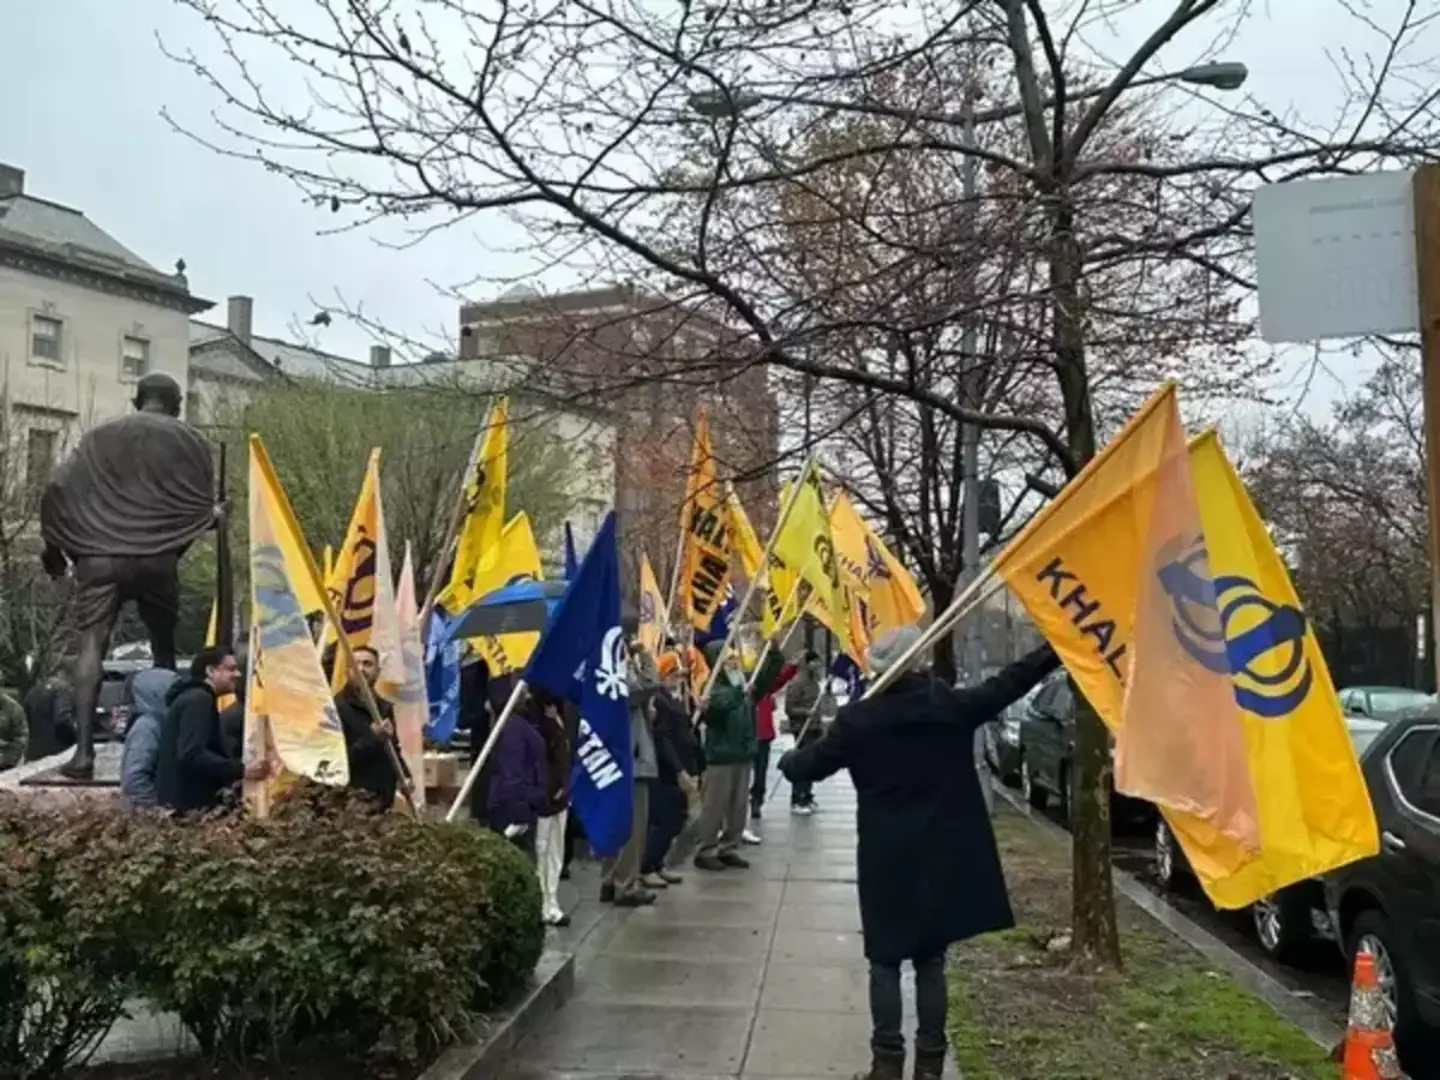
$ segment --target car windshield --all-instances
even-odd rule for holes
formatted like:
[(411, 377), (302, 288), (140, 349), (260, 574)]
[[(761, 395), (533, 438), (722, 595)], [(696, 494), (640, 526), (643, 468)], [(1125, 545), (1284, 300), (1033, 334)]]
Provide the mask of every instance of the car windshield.
[(1368, 692), (1371, 714), (1378, 718), (1390, 718), (1408, 710), (1425, 707), (1433, 702), (1431, 696), (1417, 691), (1396, 688), (1392, 689), (1387, 688)]

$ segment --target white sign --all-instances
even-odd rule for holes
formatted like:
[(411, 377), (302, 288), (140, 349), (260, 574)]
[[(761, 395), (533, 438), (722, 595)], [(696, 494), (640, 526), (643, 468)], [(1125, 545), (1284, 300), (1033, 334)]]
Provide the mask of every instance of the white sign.
[(1419, 329), (1412, 177), (1410, 172), (1387, 172), (1366, 175), (1286, 182), (1263, 186), (1255, 191), (1252, 216), (1255, 241), (1261, 337), (1268, 342), (1299, 342), (1364, 334), (1413, 332)]

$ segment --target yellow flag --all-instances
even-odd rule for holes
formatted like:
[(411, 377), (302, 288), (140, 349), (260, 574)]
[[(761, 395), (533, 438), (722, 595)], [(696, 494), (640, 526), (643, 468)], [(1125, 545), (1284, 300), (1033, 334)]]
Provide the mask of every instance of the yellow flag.
[(867, 628), (872, 638), (885, 631), (919, 622), (925, 614), (926, 604), (911, 574), (862, 518), (861, 524), (865, 531), (865, 546), (868, 570), (869, 588), (865, 604)]
[(499, 543), (505, 522), (508, 456), (508, 398), (502, 397), (493, 406), (472, 451), (461, 493), (465, 510), (459, 532), (449, 581), (438, 598), (438, 604), (452, 614), (469, 606), (482, 592), (476, 588), (475, 578), (485, 558)]
[(680, 616), (697, 630), (708, 630), (718, 605), (723, 602), (731, 570), (730, 516), (717, 478), (707, 414), (703, 406), (697, 410), (695, 434), (680, 521), (683, 539), (679, 585)]
[(1259, 840), (1255, 795), (1245, 760), (1243, 727), (1226, 672), (1212, 670), (1183, 648), (1172, 628), (1185, 618), (1207, 627), (1219, 620), (1213, 591), (1194, 583), (1194, 549), (1204, 547), (1202, 521), (1191, 479), (1174, 387), (1168, 383), (1141, 408), (1118, 435), (992, 563), (1064, 662), (1071, 675), (1118, 741), (1117, 789), (1144, 796), (1203, 825), (1218, 841), (1207, 848), (1213, 860), (1195, 868), (1206, 882), (1232, 875), (1257, 856)]
[(777, 529), (772, 547), (772, 570), (793, 569), (810, 588), (809, 609), (824, 623), (840, 644), (842, 651), (863, 662), (864, 649), (852, 639), (849, 596), (842, 583), (824, 497), (818, 465), (811, 461), (800, 479), (798, 492), (789, 500)]
[(258, 436), (250, 436), (249, 513), (251, 607), (254, 626), (247, 711), (254, 711), (257, 728), (267, 731), (278, 758), (289, 772), (328, 784), (343, 785), (349, 781), (346, 744), (318, 650), (311, 636), (300, 594), (305, 583), (318, 596), (321, 589), (317, 567)]
[[(527, 514), (520, 512), (505, 525), (498, 543), (482, 562), (473, 580), (475, 599), (508, 585), (527, 580), (543, 581), (542, 561)], [(486, 659), (492, 677), (520, 671), (528, 661), (540, 637), (538, 631), (472, 638), (469, 643)]]
[[(396, 614), (396, 600), (384, 517), (379, 467), (381, 451), (377, 449), (371, 451), (358, 500), (326, 586), (341, 620), (341, 627), (352, 647), (368, 646), (376, 650), (379, 661), (378, 692), (388, 697), (405, 679)], [(337, 694), (344, 688), (347, 674), (343, 651), (337, 651), (331, 679), (332, 690)]]
[(870, 568), (866, 542), (867, 529), (853, 504), (844, 492), (836, 492), (832, 500), (829, 519), (835, 548), (835, 555), (842, 582), (852, 591), (852, 596), (867, 600), (870, 589)]
[(1242, 716), (1249, 767), (1256, 795), (1261, 843), (1259, 856), (1229, 876), (1217, 876), (1212, 868), (1234, 861), (1226, 851), (1227, 840), (1205, 824), (1179, 813), (1166, 815), (1212, 901), (1224, 908), (1240, 908), (1283, 887), (1378, 853), (1378, 832), (1372, 805), (1321, 649), (1270, 535), (1213, 432), (1206, 432), (1190, 443), (1190, 464), (1205, 534), (1208, 574), (1219, 602), (1220, 622), (1209, 627), (1178, 622), (1189, 646), (1205, 657), (1222, 648)]
[(726, 501), (734, 550), (747, 581), (754, 581), (763, 571), (764, 549), (733, 487), (727, 487)]
[(410, 546), (407, 541), (395, 602), (404, 676), (404, 681), (387, 695), (394, 706), (396, 732), (403, 758), (415, 782), (413, 797), (418, 808), (423, 807), (425, 798), (423, 729), (428, 720), (428, 702), (423, 642), (419, 618), (419, 608)]
[(637, 636), (642, 646), (653, 656), (659, 655), (665, 636), (664, 616), (665, 598), (658, 585), (654, 572), (647, 555), (642, 552), (640, 570), (639, 597), (639, 614)]

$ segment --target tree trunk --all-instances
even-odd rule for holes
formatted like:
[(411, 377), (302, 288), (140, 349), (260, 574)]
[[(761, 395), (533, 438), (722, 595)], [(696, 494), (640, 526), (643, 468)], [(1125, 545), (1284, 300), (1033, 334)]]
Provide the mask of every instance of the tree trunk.
[[(1076, 714), (1072, 814), (1072, 942), (1076, 954), (1119, 967), (1121, 961), (1111, 869), (1111, 850), (1109, 782), (1112, 770), (1108, 732), (1099, 716), (1071, 680), (1077, 704)], [(1066, 190), (1055, 191), (1051, 217), (1051, 253), (1052, 329), (1055, 364), (1065, 410), (1067, 441), (1078, 468), (1084, 466), (1096, 453), (1094, 420), (1085, 360), (1081, 290), (1082, 258), (1073, 230), (1073, 213)]]
[[(944, 635), (934, 643), (932, 655), (932, 670), (935, 677), (953, 686), (958, 676), (954, 647), (954, 630)], [(932, 596), (932, 611), (938, 613), (947, 609), (954, 598), (954, 587), (948, 582), (931, 580), (930, 585)]]

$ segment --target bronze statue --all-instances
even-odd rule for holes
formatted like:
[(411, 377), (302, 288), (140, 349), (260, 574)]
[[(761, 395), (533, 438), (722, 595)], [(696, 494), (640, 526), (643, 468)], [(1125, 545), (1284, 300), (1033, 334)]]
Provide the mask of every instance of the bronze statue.
[(134, 401), (137, 412), (102, 423), (84, 435), (72, 456), (52, 475), (41, 501), (44, 570), (56, 578), (71, 568), (76, 584), (76, 617), (79, 639), (73, 674), (77, 742), (73, 757), (60, 771), (68, 778), (82, 780), (94, 777), (93, 726), (103, 658), (122, 603), (133, 600), (149, 635), (154, 666), (175, 669), (175, 632), (179, 609), (178, 561), (193, 541), (218, 521), (214, 469), (208, 444), (180, 418), (182, 392), (176, 380), (162, 373), (152, 373), (139, 380)]

